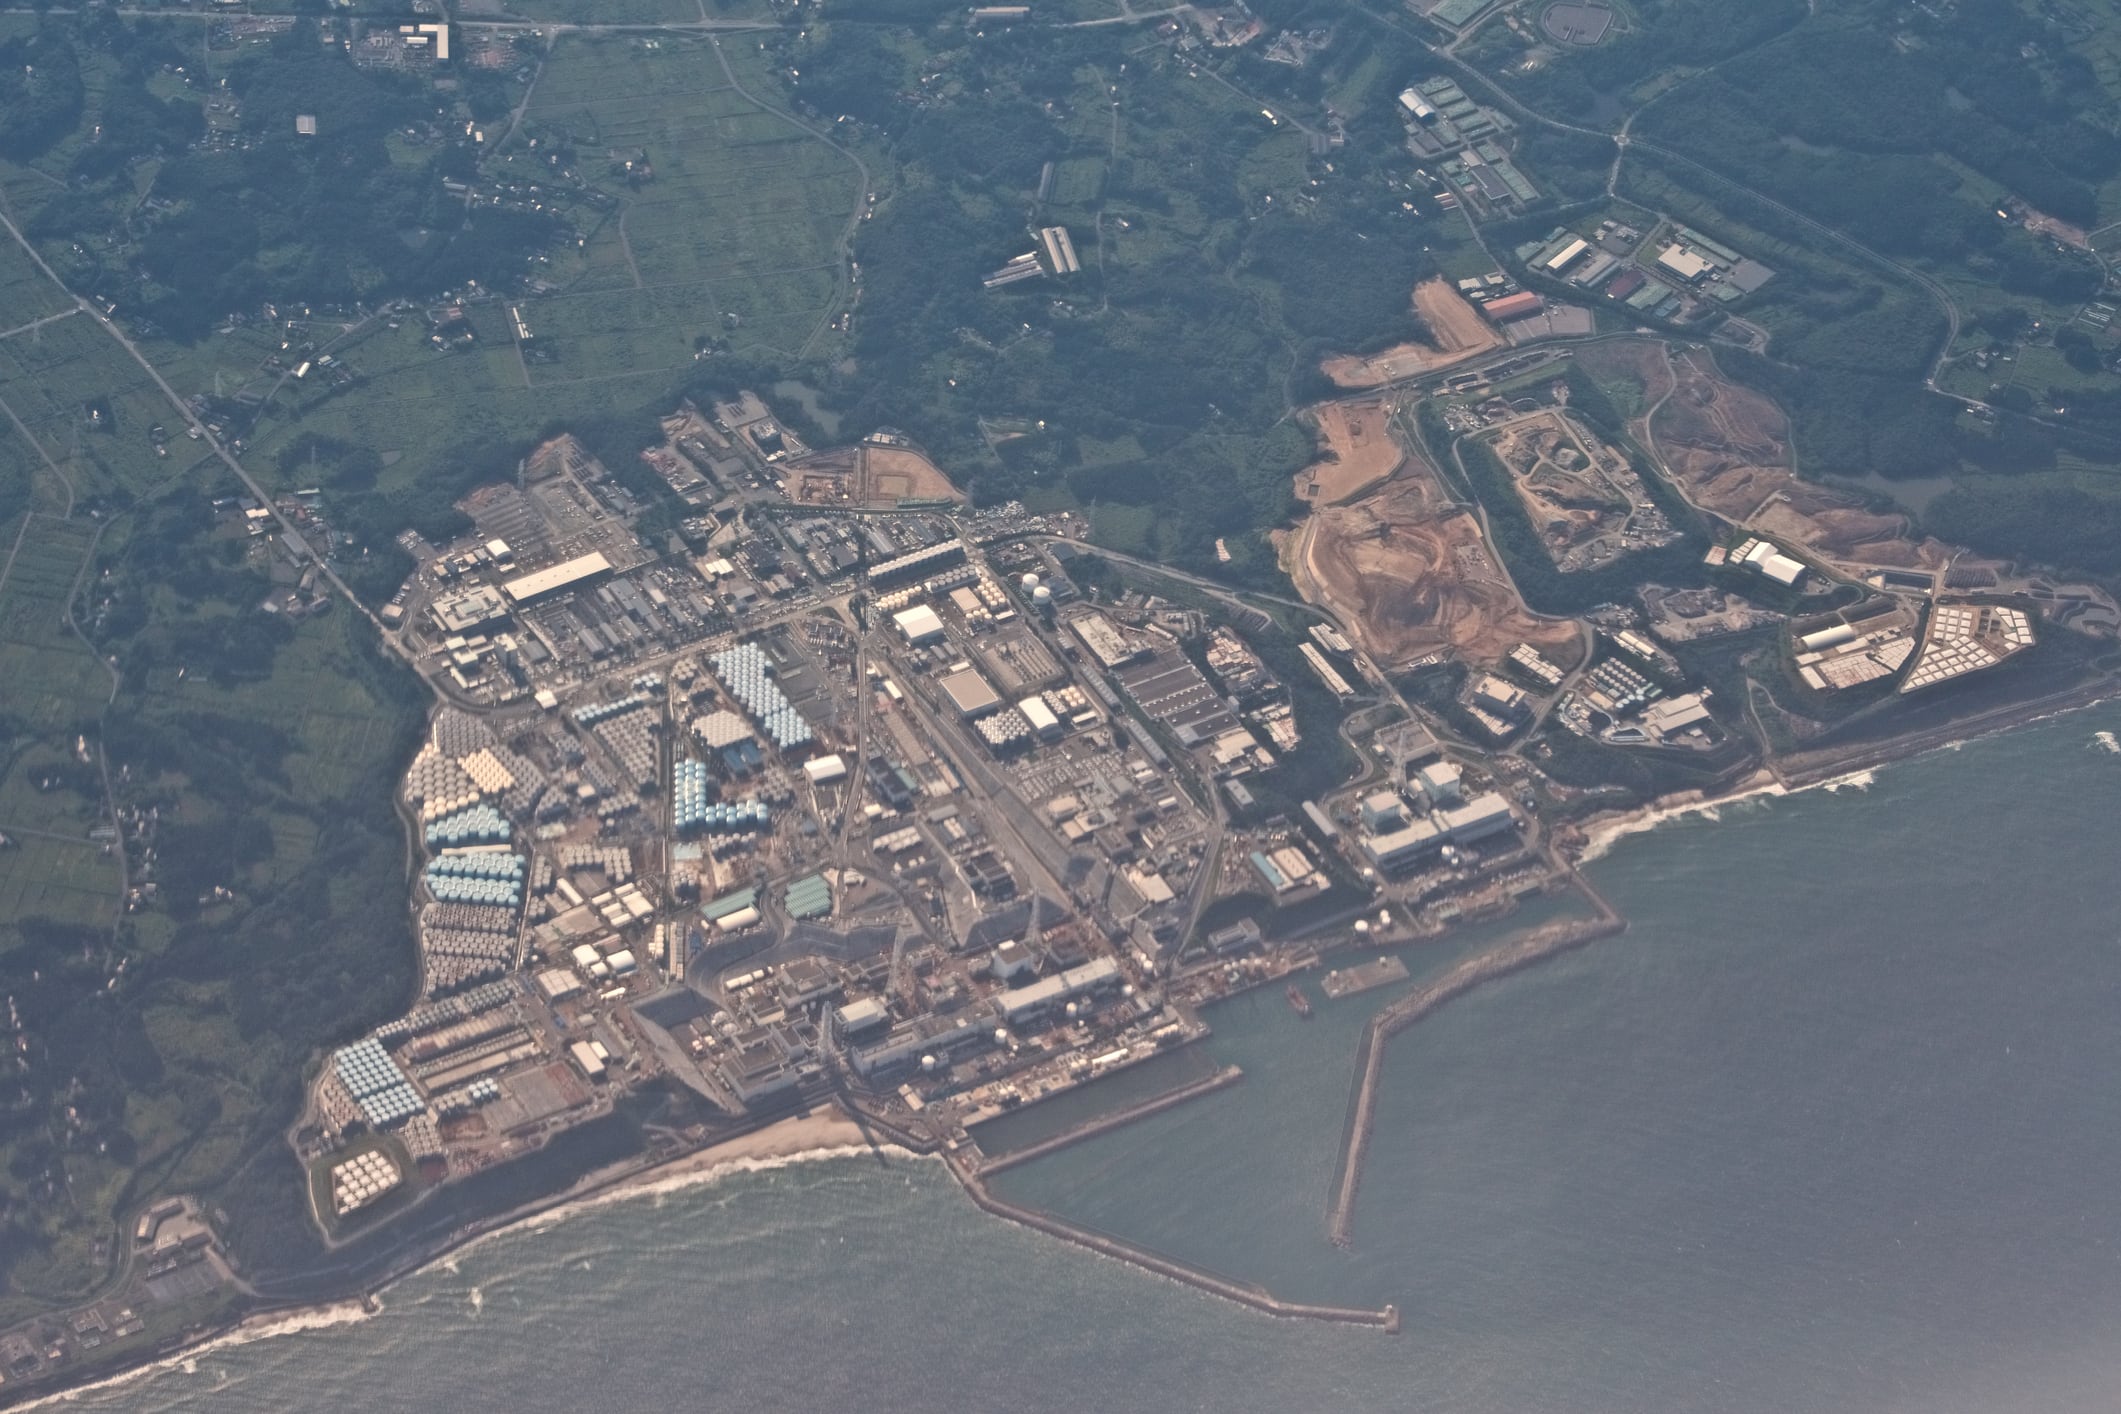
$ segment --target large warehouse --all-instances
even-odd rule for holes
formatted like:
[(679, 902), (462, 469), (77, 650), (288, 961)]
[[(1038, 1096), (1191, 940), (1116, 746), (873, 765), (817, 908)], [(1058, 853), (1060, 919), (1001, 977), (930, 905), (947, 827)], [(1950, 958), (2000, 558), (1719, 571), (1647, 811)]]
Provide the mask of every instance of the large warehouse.
[(894, 614), (893, 621), (909, 646), (920, 646), (941, 641), (944, 636), (944, 625), (934, 609), (926, 605), (917, 605)]
[(938, 685), (963, 717), (969, 721), (1000, 709), (1002, 702), (1000, 697), (976, 670), (968, 667), (943, 677), (938, 681)]
[(508, 581), (503, 586), (504, 592), (512, 603), (519, 605), (529, 604), (547, 595), (583, 585), (611, 571), (611, 565), (601, 552), (593, 552)]

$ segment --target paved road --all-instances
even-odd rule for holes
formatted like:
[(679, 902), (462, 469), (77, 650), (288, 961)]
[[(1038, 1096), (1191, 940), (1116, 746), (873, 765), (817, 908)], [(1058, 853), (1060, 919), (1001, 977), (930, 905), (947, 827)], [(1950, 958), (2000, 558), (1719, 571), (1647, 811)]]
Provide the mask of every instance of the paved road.
[(160, 390), (188, 427), (194, 429), (206, 446), (269, 512), (289, 545), (301, 559), (308, 559), (353, 609), (371, 622), (384, 643), (403, 658), (404, 651), (329, 564), (313, 553), (293, 522), (275, 505), (272, 497), (198, 417), (132, 340), (99, 307), (67, 286), (8, 215), (0, 212), (0, 225), (18, 243), (41, 272), (109, 335), (121, 345)]

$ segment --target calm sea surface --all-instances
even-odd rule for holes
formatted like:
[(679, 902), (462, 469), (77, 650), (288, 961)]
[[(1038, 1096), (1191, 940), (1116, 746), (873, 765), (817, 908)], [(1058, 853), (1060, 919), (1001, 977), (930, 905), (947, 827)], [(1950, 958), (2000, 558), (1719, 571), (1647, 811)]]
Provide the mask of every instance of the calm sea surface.
[[(1357, 1030), (1388, 991), (1319, 1006), (1308, 1024), (1272, 988), (1214, 1011), (1215, 1039), (1105, 1092), (1056, 1102), (1077, 1110), (1232, 1060), (1246, 1069), (1242, 1085), (1007, 1174), (1003, 1191), (1300, 1299), (1402, 1307), (1403, 1335), (1274, 1321), (978, 1214), (933, 1163), (844, 1159), (728, 1176), (708, 1186), (610, 1204), (490, 1240), (392, 1289), (381, 1316), (213, 1351), (66, 1406), (131, 1411), (1054, 1409), (1581, 1411), (2103, 1411), (2121, 1408), (2121, 763), (2090, 740), (2121, 717), (2104, 709), (1882, 771), (1871, 787), (1743, 804), (1622, 841), (1592, 872), (1634, 929), (1457, 1001), (1396, 1040), (1349, 1252), (1325, 1242), (1326, 1207)], [(1072, 1117), (1068, 1108), (1013, 1116), (991, 1144), (1025, 1143)], [(1455, 953), (1410, 954), (1417, 976)]]

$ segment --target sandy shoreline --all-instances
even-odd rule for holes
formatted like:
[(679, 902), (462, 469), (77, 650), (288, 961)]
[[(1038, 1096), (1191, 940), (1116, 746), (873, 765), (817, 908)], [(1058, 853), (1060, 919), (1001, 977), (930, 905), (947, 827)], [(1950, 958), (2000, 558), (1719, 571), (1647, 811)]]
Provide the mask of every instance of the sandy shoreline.
[(586, 1177), (572, 1187), (510, 1214), (500, 1215), (382, 1285), (378, 1292), (439, 1262), (449, 1261), (470, 1247), (511, 1232), (547, 1227), (590, 1209), (641, 1197), (670, 1193), (711, 1182), (729, 1173), (755, 1172), (825, 1159), (885, 1153), (909, 1157), (909, 1151), (881, 1142), (835, 1103), (787, 1117), (675, 1157), (643, 1166), (625, 1166)]
[(785, 1118), (725, 1140), (621, 1176), (590, 1177), (566, 1191), (509, 1214), (446, 1243), (367, 1292), (308, 1305), (253, 1312), (181, 1346), (108, 1373), (39, 1390), (20, 1406), (0, 1399), (7, 1407), (31, 1409), (64, 1404), (86, 1391), (128, 1384), (166, 1369), (186, 1367), (209, 1353), (264, 1339), (356, 1323), (381, 1313), (388, 1289), (433, 1267), (449, 1265), (477, 1244), (513, 1232), (536, 1230), (595, 1207), (701, 1186), (729, 1173), (761, 1171), (805, 1162), (881, 1152), (911, 1158), (910, 1152), (877, 1141), (835, 1104)]
[[(365, 1293), (305, 1306), (254, 1312), (183, 1346), (102, 1375), (36, 1392), (24, 1407), (0, 1396), (0, 1406), (33, 1408), (62, 1402), (85, 1390), (131, 1382), (163, 1369), (184, 1366), (213, 1350), (280, 1335), (356, 1322), (380, 1313), (388, 1288), (434, 1266), (448, 1264), (478, 1243), (509, 1233), (542, 1228), (597, 1206), (692, 1188), (730, 1173), (755, 1172), (824, 1159), (870, 1155), (914, 1156), (858, 1123), (838, 1104), (787, 1117), (661, 1162), (630, 1168), (623, 1165), (586, 1177), (568, 1189), (493, 1218), (437, 1246)], [(2103, 683), (1881, 745), (1874, 752), (1854, 752), (1817, 778), (1787, 781), (1765, 766), (1718, 792), (1678, 792), (1630, 809), (1600, 812), (1574, 825), (1581, 838), (1570, 851), (1579, 865), (1604, 856), (1617, 841), (1691, 814), (1714, 815), (1721, 807), (1756, 798), (1869, 786), (1877, 768), (2062, 716), (2113, 700), (2114, 687)]]
[(608, 1192), (624, 1192), (637, 1187), (663, 1184), (672, 1179), (716, 1173), (742, 1162), (792, 1158), (827, 1151), (870, 1148), (871, 1137), (837, 1105), (782, 1119), (758, 1129), (675, 1158), (612, 1185)]
[(1583, 841), (1570, 852), (1579, 867), (1603, 857), (1617, 841), (1689, 815), (1715, 816), (1721, 807), (1750, 799), (1786, 796), (1812, 790), (1861, 789), (1873, 784), (1877, 769), (2052, 720), (2116, 700), (2121, 688), (2102, 682), (1880, 744), (1873, 751), (1850, 751), (1844, 758), (1825, 767), (1827, 775), (1803, 776), (1792, 782), (1765, 765), (1720, 791), (1679, 791), (1629, 809), (1600, 812), (1575, 823)]

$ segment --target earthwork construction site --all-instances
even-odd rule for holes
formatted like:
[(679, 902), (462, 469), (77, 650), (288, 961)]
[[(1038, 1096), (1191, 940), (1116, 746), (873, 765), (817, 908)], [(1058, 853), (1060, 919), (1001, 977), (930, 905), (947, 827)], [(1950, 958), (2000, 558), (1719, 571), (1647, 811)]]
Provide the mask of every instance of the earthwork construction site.
[[(1377, 404), (1328, 404), (1318, 415), (1331, 459), (1298, 474), (1296, 491), (1315, 507), (1302, 525), (1277, 537), (1283, 564), (1304, 598), (1337, 614), (1373, 658), (1388, 668), (1444, 649), (1478, 662), (1500, 661), (1516, 645), (1527, 641), (1569, 663), (1577, 658), (1578, 629), (1570, 622), (1532, 615), (1492, 555), (1476, 518), (1449, 496), (1431, 465), (1395, 440)], [(1375, 482), (1379, 467), (1389, 468), (1386, 480)]]
[(1667, 544), (1679, 537), (1624, 452), (1610, 445), (1564, 411), (1541, 411), (1500, 425), (1488, 443), (1510, 474), (1512, 485), (1558, 570), (1569, 572), (1599, 568), (1632, 551)]
[(1318, 434), (1324, 445), (1324, 455), (1297, 476), (1295, 489), (1297, 496), (1315, 506), (1329, 505), (1348, 500), (1390, 477), (1407, 457), (1389, 427), (1393, 407), (1381, 399), (1359, 402), (1322, 404), (1312, 412)]
[(832, 449), (787, 464), (782, 475), (782, 488), (790, 501), (799, 505), (890, 507), (902, 501), (943, 500), (958, 502), (964, 499), (948, 479), (921, 451), (911, 447), (866, 443), (855, 447)]
[(1872, 509), (1856, 495), (1800, 479), (1793, 471), (1785, 415), (1769, 398), (1726, 380), (1705, 351), (1668, 354), (1662, 346), (1645, 342), (1595, 352), (1598, 359), (1626, 359), (1643, 374), (1652, 408), (1644, 442), (1661, 458), (1684, 496), (1694, 505), (1741, 526), (1803, 548), (1831, 564), (1859, 573), (1873, 567), (1935, 570), (1953, 564), (1956, 574), (1993, 584), (2002, 564), (1975, 559), (1962, 549), (1914, 533), (1906, 514)]
[(1503, 340), (1492, 325), (1444, 279), (1434, 277), (1416, 286), (1412, 297), (1413, 309), (1429, 330), (1428, 343), (1401, 343), (1371, 355), (1339, 355), (1322, 361), (1322, 370), (1336, 385), (1351, 389), (1366, 389), (1458, 365), (1502, 346)]

